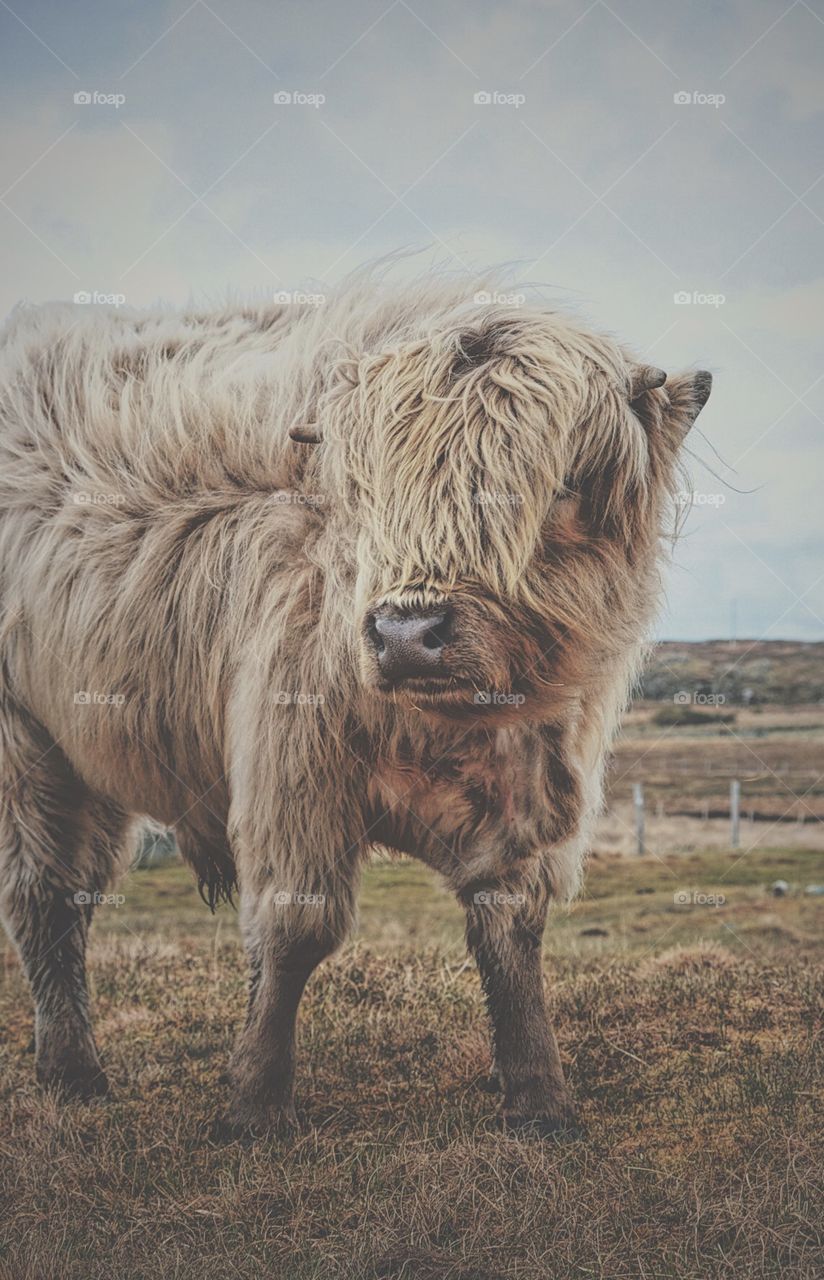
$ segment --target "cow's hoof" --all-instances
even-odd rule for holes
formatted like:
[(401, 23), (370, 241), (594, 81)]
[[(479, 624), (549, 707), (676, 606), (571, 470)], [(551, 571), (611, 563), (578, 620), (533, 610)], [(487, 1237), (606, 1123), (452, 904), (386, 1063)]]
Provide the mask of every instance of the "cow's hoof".
[(38, 1063), (36, 1073), (39, 1084), (45, 1089), (52, 1090), (65, 1100), (89, 1101), (106, 1096), (110, 1092), (108, 1078), (99, 1063), (90, 1064), (73, 1059), (48, 1065)]
[(298, 1134), (299, 1126), (294, 1106), (290, 1104), (285, 1106), (264, 1105), (234, 1104), (225, 1115), (216, 1122), (213, 1132), (215, 1137), (221, 1141), (240, 1141), (248, 1144), (266, 1138), (290, 1139)]
[(576, 1114), (572, 1110), (555, 1113), (546, 1113), (535, 1115), (528, 1115), (506, 1112), (502, 1114), (502, 1125), (506, 1132), (523, 1139), (552, 1139), (560, 1141), (572, 1141), (583, 1138), (585, 1131)]

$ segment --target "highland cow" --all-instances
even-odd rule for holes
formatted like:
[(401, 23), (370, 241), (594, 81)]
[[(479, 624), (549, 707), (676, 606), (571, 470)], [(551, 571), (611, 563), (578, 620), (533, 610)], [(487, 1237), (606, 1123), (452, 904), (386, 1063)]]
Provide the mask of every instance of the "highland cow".
[(376, 844), (417, 857), (443, 876), (462, 904), (492, 1023), (494, 1063), (505, 1125), (546, 1134), (574, 1127), (574, 1112), (545, 1005), (540, 949), (548, 903), (576, 893), (601, 792), (603, 761), (640, 661), (654, 608), (682, 441), (711, 390), (708, 373), (667, 376), (555, 311), (478, 302), (477, 286), (435, 281), (394, 289), (361, 279), (321, 305), (263, 305), (206, 313), (132, 313), (56, 305), (16, 310), (3, 334), (0, 355), (0, 907), (34, 993), (37, 1077), (46, 1085), (87, 1096), (107, 1089), (90, 1022), (84, 951), (95, 900), (129, 862), (145, 816), (171, 827), (211, 906), (238, 887), (240, 920), (251, 973), (248, 1012), (231, 1065), (230, 1123), (252, 1132), (294, 1123), (294, 1023), (306, 980), (353, 928), (359, 870)]

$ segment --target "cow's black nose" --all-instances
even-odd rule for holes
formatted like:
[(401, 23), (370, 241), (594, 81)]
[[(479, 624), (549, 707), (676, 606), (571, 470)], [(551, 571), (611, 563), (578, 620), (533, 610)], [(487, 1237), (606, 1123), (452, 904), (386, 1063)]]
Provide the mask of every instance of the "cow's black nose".
[(388, 680), (395, 681), (413, 677), (436, 676), (443, 673), (443, 650), (449, 638), (450, 615), (446, 608), (424, 612), (401, 612), (395, 609), (378, 610), (370, 617), (369, 636), (375, 650), (381, 675)]

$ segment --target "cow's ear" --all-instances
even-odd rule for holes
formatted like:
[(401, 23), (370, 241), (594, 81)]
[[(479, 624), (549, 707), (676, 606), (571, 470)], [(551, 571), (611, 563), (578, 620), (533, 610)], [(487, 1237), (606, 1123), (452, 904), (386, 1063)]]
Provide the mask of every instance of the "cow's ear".
[(682, 439), (687, 435), (710, 396), (713, 380), (711, 372), (703, 370), (678, 375), (668, 380), (666, 388), (670, 403), (670, 407), (667, 416), (677, 429)]

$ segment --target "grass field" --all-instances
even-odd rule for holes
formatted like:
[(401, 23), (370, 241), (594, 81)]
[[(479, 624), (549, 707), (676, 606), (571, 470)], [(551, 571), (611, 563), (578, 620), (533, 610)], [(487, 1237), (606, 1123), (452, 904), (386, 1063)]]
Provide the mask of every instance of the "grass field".
[(740, 783), (741, 851), (770, 849), (782, 844), (813, 850), (824, 848), (824, 705), (810, 705), (698, 708), (704, 719), (697, 724), (660, 723), (662, 714), (680, 710), (671, 699), (636, 704), (626, 717), (607, 778), (608, 808), (596, 831), (596, 848), (604, 852), (634, 853), (636, 846), (633, 806), (633, 783), (643, 784), (646, 807), (647, 847), (662, 855), (728, 848), (731, 837), (729, 815), (731, 781)]
[[(640, 704), (627, 715), (609, 775), (613, 800), (628, 795), (633, 781), (645, 783), (648, 806), (653, 813), (660, 805), (664, 812), (700, 815), (705, 804), (712, 809), (729, 807), (729, 782), (736, 777), (741, 783), (741, 812), (746, 821), (752, 811), (759, 818), (759, 839), (766, 824), (799, 825), (824, 821), (824, 707), (722, 707), (704, 712), (705, 722), (698, 725), (660, 725), (657, 721), (662, 712), (679, 710), (672, 704)], [(817, 840), (824, 843), (824, 827)], [(777, 843), (773, 832), (770, 843)]]
[[(546, 978), (563, 1057), (587, 1127), (584, 1139), (567, 1143), (516, 1140), (497, 1131), (494, 1098), (480, 1087), (490, 1063), (477, 976), (465, 961), (458, 908), (415, 862), (378, 863), (365, 876), (360, 936), (314, 976), (302, 1008), (298, 1107), (304, 1128), (298, 1140), (242, 1144), (217, 1138), (215, 1123), (227, 1099), (223, 1071), (244, 1006), (244, 974), (234, 914), (226, 907), (212, 918), (177, 864), (134, 872), (123, 886), (124, 904), (99, 908), (91, 952), (98, 1034), (115, 1096), (105, 1103), (61, 1105), (38, 1094), (32, 1082), (32, 1011), (22, 977), (7, 947), (0, 1017), (7, 1030), (0, 1066), (0, 1274), (7, 1280), (221, 1280), (233, 1277), (495, 1280), (663, 1277), (820, 1277), (820, 1008), (824, 899), (803, 894), (804, 885), (824, 879), (823, 850), (774, 845), (745, 853), (714, 850), (639, 859), (602, 853), (593, 860), (584, 899), (552, 919), (544, 942)], [(778, 876), (794, 888), (776, 899), (766, 887)]]

